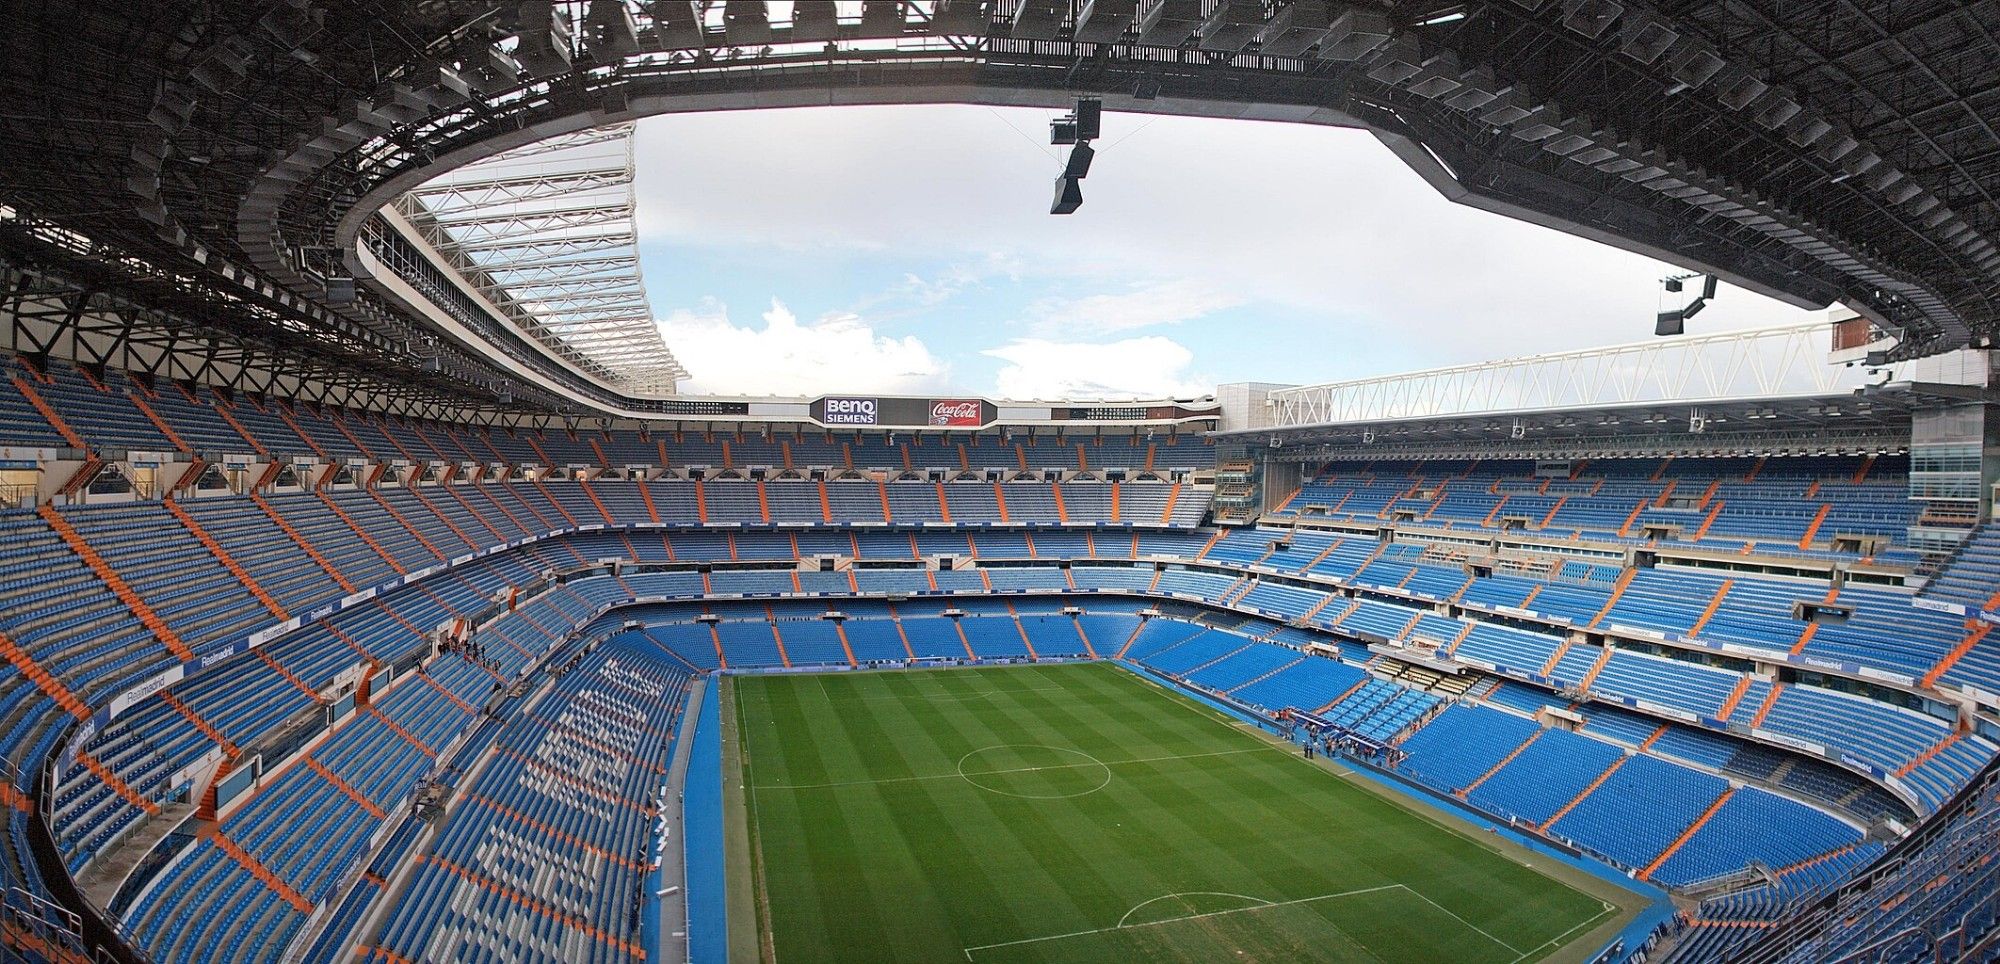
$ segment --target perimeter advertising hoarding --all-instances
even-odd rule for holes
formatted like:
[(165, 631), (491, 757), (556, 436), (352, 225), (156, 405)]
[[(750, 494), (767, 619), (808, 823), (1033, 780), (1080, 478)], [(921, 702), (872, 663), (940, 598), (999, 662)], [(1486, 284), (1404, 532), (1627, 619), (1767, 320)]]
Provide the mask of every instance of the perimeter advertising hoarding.
[(821, 424), (831, 427), (948, 428), (974, 429), (994, 422), (998, 410), (988, 401), (965, 398), (939, 398), (828, 396), (813, 400), (809, 408), (810, 417)]

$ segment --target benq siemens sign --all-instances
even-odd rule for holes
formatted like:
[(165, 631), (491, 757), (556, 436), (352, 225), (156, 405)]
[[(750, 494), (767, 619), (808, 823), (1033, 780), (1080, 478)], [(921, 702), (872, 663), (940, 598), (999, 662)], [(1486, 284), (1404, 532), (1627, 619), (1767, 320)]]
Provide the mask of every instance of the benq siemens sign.
[(834, 425), (877, 426), (880, 406), (878, 399), (830, 397), (819, 400), (814, 406), (819, 410), (814, 414), (823, 424)]
[(819, 423), (831, 427), (940, 428), (974, 429), (994, 422), (999, 414), (997, 408), (988, 400), (967, 398), (872, 397), (828, 396), (811, 401), (809, 415)]

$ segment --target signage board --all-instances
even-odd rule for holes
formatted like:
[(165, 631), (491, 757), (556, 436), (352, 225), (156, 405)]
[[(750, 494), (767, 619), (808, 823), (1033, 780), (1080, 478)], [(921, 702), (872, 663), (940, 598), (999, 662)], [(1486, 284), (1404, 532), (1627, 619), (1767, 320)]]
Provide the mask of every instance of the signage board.
[(827, 396), (816, 399), (807, 407), (809, 416), (827, 427), (886, 428), (906, 428), (917, 430), (928, 428), (975, 429), (993, 422), (995, 411), (991, 403), (976, 398), (944, 398)]
[(878, 424), (879, 406), (878, 400), (870, 398), (828, 397), (822, 403), (821, 421), (830, 425), (844, 425), (873, 426)]
[(977, 427), (985, 421), (981, 401), (969, 399), (937, 399), (930, 402), (928, 424), (933, 426), (950, 427)]

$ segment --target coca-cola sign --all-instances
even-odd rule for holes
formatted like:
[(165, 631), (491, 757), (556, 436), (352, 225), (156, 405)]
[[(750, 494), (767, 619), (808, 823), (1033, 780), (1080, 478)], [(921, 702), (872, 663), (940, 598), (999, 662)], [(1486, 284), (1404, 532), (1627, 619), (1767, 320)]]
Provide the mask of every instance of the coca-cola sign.
[(929, 411), (928, 425), (958, 427), (976, 426), (982, 423), (982, 406), (979, 401), (967, 399), (941, 399), (932, 401)]

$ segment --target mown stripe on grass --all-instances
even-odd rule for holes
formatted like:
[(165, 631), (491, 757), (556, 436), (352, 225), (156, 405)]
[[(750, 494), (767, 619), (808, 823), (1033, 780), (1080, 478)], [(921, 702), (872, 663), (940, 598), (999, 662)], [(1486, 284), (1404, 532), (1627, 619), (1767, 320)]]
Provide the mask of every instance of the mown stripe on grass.
[[(1597, 902), (1315, 766), (1187, 700), (1110, 666), (1079, 665), (743, 679), (744, 743), (757, 768), (745, 772), (760, 837), (778, 959), (942, 960), (969, 946), (1006, 944), (1044, 933), (1107, 929), (1145, 900), (1194, 891), (1229, 892), (1278, 903), (1345, 891), (1398, 887), (1438, 904), (1403, 895), (1338, 912), (1286, 911), (1270, 931), (1202, 919), (1199, 933), (1165, 929), (1133, 946), (1161, 964), (1231, 947), (1267, 959), (1320, 957), (1348, 950), (1397, 961), (1452, 954), (1455, 939), (1489, 945), (1460, 959), (1507, 963), (1500, 942), (1537, 951), (1585, 928), (1603, 913)], [(1111, 777), (1101, 790), (1062, 799), (1019, 799), (980, 789), (955, 772), (965, 753), (1000, 744), (1041, 745), (1050, 760), (1071, 749), (1102, 761)], [(1005, 769), (1007, 785), (1031, 791), (1045, 769), (1053, 786), (1069, 786), (1062, 765)]]

